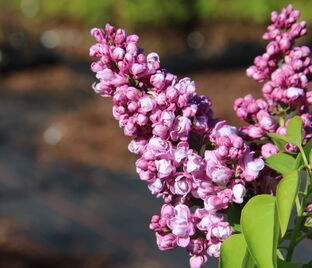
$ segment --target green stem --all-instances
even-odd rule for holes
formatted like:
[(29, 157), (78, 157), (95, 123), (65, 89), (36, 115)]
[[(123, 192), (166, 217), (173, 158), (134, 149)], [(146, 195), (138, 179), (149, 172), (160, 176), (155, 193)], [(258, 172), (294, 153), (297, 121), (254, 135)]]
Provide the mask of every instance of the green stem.
[(280, 116), (279, 119), (279, 124), (280, 126), (284, 126), (285, 122), (285, 117), (284, 116)]
[(303, 240), (307, 237), (311, 235), (312, 234), (312, 230), (310, 231), (309, 231), (300, 237), (296, 240), (296, 245), (297, 245)]
[(299, 215), (301, 206), (300, 203), (298, 195), (297, 196), (295, 200), (296, 205), (296, 209), (297, 215)]
[(296, 240), (298, 236), (300, 233), (300, 231), (302, 220), (303, 217), (300, 215), (298, 215), (296, 219), (294, 231), (292, 232), (291, 239), (288, 249), (286, 259), (286, 261), (291, 261), (292, 257), (296, 244)]
[(311, 182), (311, 168), (309, 164), (308, 160), (302, 147), (303, 146), (300, 146), (298, 147), (302, 156), (303, 161), (305, 166), (306, 166), (308, 175), (309, 175), (307, 179), (310, 180), (310, 184)]

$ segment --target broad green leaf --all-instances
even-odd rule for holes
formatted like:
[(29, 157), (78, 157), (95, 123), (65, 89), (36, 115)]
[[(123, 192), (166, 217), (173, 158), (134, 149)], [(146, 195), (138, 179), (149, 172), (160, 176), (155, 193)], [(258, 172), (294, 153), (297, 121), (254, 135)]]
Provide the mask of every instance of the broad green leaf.
[(279, 134), (273, 133), (267, 133), (268, 136), (273, 140), (274, 144), (278, 147), (281, 152), (285, 151), (284, 150), (285, 145), (290, 142), (289, 138), (285, 136)]
[(312, 150), (310, 150), (309, 157), (310, 168), (312, 165)]
[(296, 170), (288, 172), (279, 183), (277, 187), (276, 195), (278, 211), (279, 220), (281, 231), (281, 238), (284, 235), (287, 229), (288, 224), (291, 213), (299, 188), (299, 175), (297, 170)]
[(256, 263), (254, 258), (251, 255), (247, 247), (246, 251), (241, 267), (242, 268), (254, 268), (256, 267)]
[(277, 267), (280, 268), (300, 268), (301, 266), (302, 265), (293, 263), (278, 259), (277, 262)]
[(258, 268), (277, 268), (276, 261), (277, 259), (276, 254), (279, 235), (278, 213), (277, 210), (276, 197), (269, 195), (257, 195), (249, 200), (242, 211), (241, 220), (241, 227), (250, 253), (256, 261)]
[(222, 244), (220, 254), (219, 268), (226, 268), (241, 267), (245, 254), (247, 248), (245, 240), (243, 234), (234, 234), (225, 240)]
[(300, 116), (294, 116), (289, 122), (287, 126), (287, 137), (289, 137), (291, 141), (291, 143), (297, 146), (301, 146), (302, 140), (302, 120)]
[(295, 158), (294, 158), (288, 154), (284, 153), (278, 153), (271, 156), (265, 160), (266, 164), (273, 169), (281, 173), (281, 174), (285, 174), (294, 169), (295, 167), (295, 162), (296, 162)]

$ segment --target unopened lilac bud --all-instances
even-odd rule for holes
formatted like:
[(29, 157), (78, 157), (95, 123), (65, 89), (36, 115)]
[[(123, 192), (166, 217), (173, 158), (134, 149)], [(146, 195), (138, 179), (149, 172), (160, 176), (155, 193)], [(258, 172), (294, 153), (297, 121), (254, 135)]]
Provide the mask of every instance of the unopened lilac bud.
[(306, 94), (306, 100), (311, 106), (312, 104), (312, 91), (308, 91)]
[(148, 183), (148, 187), (152, 194), (157, 194), (161, 192), (164, 187), (163, 183), (162, 183), (161, 179), (157, 178), (155, 181), (149, 184)]
[(159, 59), (159, 55), (157, 53), (153, 52), (151, 53), (149, 53), (146, 58), (147, 63), (147, 67), (150, 72), (152, 73), (159, 69), (160, 67)]
[(265, 133), (264, 133), (263, 129), (259, 126), (255, 125), (250, 125), (252, 126), (249, 126), (248, 130), (248, 134), (250, 137), (255, 139), (263, 137)]
[(262, 88), (262, 92), (265, 94), (271, 94), (271, 93), (273, 89), (272, 83), (271, 82), (267, 82), (267, 84), (266, 82)]
[(286, 150), (284, 151), (291, 152), (298, 152), (299, 151), (297, 146), (296, 146), (292, 144), (288, 143), (286, 144), (284, 149)]
[(245, 109), (241, 108), (238, 108), (236, 111), (236, 113), (237, 117), (244, 120), (247, 119), (248, 115), (248, 113)]
[[(148, 168), (148, 162), (145, 158), (141, 157), (136, 161), (135, 166), (141, 170), (147, 170)], [(129, 146), (131, 150), (131, 152), (142, 152), (144, 147), (146, 144), (143, 146), (138, 142), (130, 142)]]
[(308, 213), (312, 214), (312, 203), (308, 203), (306, 209), (306, 210)]
[(115, 44), (119, 45), (123, 43), (126, 37), (126, 34), (124, 29), (117, 29), (114, 41), (115, 41)]
[(150, 79), (151, 84), (158, 89), (162, 89), (165, 85), (165, 78), (163, 73), (157, 73), (153, 75), (152, 75)]
[(209, 256), (214, 256), (212, 257), (219, 258), (220, 256), (220, 252), (221, 242), (218, 243), (214, 244), (213, 244), (208, 247), (207, 252)]
[(156, 103), (161, 106), (166, 105), (167, 101), (166, 96), (164, 92), (159, 93), (156, 97)]
[(235, 184), (232, 189), (233, 195), (233, 200), (234, 202), (239, 204), (243, 203), (243, 199), (246, 193), (246, 189), (244, 185), (242, 184)]
[(149, 97), (145, 97), (139, 100), (140, 107), (140, 111), (144, 113), (147, 113), (153, 110), (154, 106), (154, 101)]
[(223, 159), (221, 158), (226, 158), (228, 155), (229, 151), (227, 146), (222, 146), (222, 145), (218, 147), (215, 151), (218, 156), (218, 158)]
[(144, 54), (139, 54), (137, 57), (137, 62), (141, 64), (144, 63), (146, 63), (146, 56), (145, 58)]
[(156, 233), (157, 244), (159, 249), (163, 251), (173, 249), (177, 247), (177, 236), (171, 233), (166, 234), (162, 235), (158, 233)]
[(191, 268), (198, 268), (202, 267), (203, 264), (207, 262), (208, 259), (206, 255), (195, 255), (191, 257), (189, 261), (190, 265)]
[(113, 34), (115, 32), (115, 28), (111, 25), (110, 24), (106, 24), (105, 27), (105, 31), (109, 34)]
[(282, 38), (279, 42), (279, 46), (281, 50), (285, 52), (286, 51), (290, 49), (291, 45), (291, 41), (290, 41), (289, 37), (286, 37)]
[(280, 126), (276, 131), (276, 133), (282, 135), (286, 136), (287, 132), (287, 128), (284, 126)]
[(258, 112), (259, 110), (259, 109), (258, 105), (254, 102), (253, 102), (249, 104), (248, 104), (247, 108), (247, 112), (251, 114), (254, 114)]
[(128, 87), (126, 93), (127, 98), (130, 100), (137, 100), (138, 98), (138, 90), (136, 88), (132, 87)]
[(95, 28), (91, 29), (91, 32), (90, 32), (93, 37), (99, 42), (103, 42), (105, 39), (105, 34), (103, 30), (99, 28)]
[(143, 170), (139, 172), (139, 176), (141, 180), (145, 181), (150, 182), (154, 181), (156, 176), (155, 175), (154, 173), (148, 170), (145, 171)]
[(292, 99), (290, 100), (294, 100), (304, 95), (304, 90), (300, 88), (292, 87), (291, 87), (286, 90), (286, 94), (287, 98)]
[(172, 87), (168, 87), (166, 91), (166, 97), (171, 101), (175, 101), (178, 97), (178, 90), (176, 88)]
[(131, 112), (135, 112), (137, 110), (138, 106), (137, 102), (133, 101), (129, 103), (127, 107), (130, 113)]
[(253, 159), (253, 156), (254, 152), (252, 152), (246, 151), (243, 158), (241, 159), (240, 159), (238, 167), (244, 172), (241, 175), (241, 177), (245, 178), (247, 181), (251, 181), (256, 179), (259, 174), (259, 173), (264, 167), (264, 161), (260, 158)]
[(158, 136), (162, 138), (166, 138), (168, 135), (168, 130), (170, 129), (162, 124), (155, 124), (153, 128), (153, 134)]
[(134, 34), (133, 35), (129, 35), (126, 39), (126, 42), (129, 43), (137, 43), (139, 40), (139, 36)]
[(135, 63), (134, 65), (133, 63), (131, 70), (134, 76), (136, 76), (140, 75), (145, 72), (146, 68), (146, 65), (144, 64)]
[(112, 58), (115, 60), (122, 60), (125, 54), (125, 53), (124, 49), (123, 49), (119, 47), (118, 47), (114, 49), (112, 54)]
[(260, 110), (267, 110), (268, 106), (267, 102), (265, 100), (261, 99), (257, 99), (256, 102), (256, 103), (258, 106)]
[(268, 131), (273, 132), (275, 129), (276, 128), (276, 124), (274, 120), (273, 120), (268, 112), (262, 110), (258, 112), (256, 116), (260, 126), (265, 130)]
[(271, 55), (279, 53), (280, 49), (278, 43), (274, 41), (271, 42), (267, 45), (266, 50), (269, 55)]
[(103, 62), (97, 61), (99, 62), (93, 62), (91, 65), (91, 69), (93, 72), (97, 72), (100, 71), (104, 69), (104, 67), (102, 63)]
[(148, 117), (145, 115), (141, 113), (139, 113), (138, 115), (137, 113), (136, 120), (137, 124), (141, 126), (143, 126), (147, 124), (148, 122)]
[(273, 144), (269, 143), (265, 144), (261, 147), (261, 153), (264, 158), (267, 158), (279, 152), (279, 150), (277, 146)]

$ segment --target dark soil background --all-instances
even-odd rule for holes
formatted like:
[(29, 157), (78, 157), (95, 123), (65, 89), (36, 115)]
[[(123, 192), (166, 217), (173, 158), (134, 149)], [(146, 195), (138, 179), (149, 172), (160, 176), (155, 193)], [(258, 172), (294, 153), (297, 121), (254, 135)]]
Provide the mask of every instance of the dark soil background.
[[(111, 115), (111, 100), (99, 97), (90, 89), (95, 76), (89, 70), (88, 47), (92, 44), (89, 38), (84, 38), (85, 31), (79, 25), (63, 24), (53, 25), (54, 33), (62, 40), (69, 32), (73, 33), (74, 43), (59, 43), (53, 47), (53, 38), (46, 44), (36, 35), (41, 29), (37, 27), (32, 35), (20, 25), (12, 23), (13, 19), (7, 14), (7, 22), (2, 18), (2, 23), (10, 34), (0, 45), (0, 232), (0, 267), (24, 268), (33, 267), (91, 267), (187, 267), (187, 254), (182, 250), (160, 252), (157, 248), (153, 232), (149, 231), (148, 226), (151, 216), (160, 212), (161, 201), (151, 195), (145, 184), (138, 179), (134, 166), (135, 156), (130, 154), (127, 149), (129, 139), (124, 136)], [(235, 116), (232, 108), (234, 100), (249, 93), (260, 96), (260, 86), (245, 76), (245, 68), (252, 63), (253, 57), (262, 52), (265, 44), (259, 41), (265, 26), (240, 22), (216, 22), (212, 25), (200, 25), (193, 37), (178, 29), (157, 30), (151, 31), (139, 29), (143, 47), (147, 47), (147, 52), (159, 49), (163, 66), (182, 77), (188, 76), (195, 80), (199, 93), (213, 97), (215, 116), (221, 117), (236, 125), (243, 125)], [(297, 253), (297, 260), (308, 260), (311, 242), (303, 242)], [(216, 262), (212, 259), (209, 267), (216, 267)]]

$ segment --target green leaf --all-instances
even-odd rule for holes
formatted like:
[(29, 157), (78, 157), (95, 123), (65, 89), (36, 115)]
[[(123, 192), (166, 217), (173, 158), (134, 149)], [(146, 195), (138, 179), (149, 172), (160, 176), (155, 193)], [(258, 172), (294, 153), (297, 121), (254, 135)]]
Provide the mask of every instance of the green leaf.
[(241, 225), (239, 224), (235, 224), (231, 227), (233, 227), (235, 233), (236, 232), (241, 233), (242, 232), (241, 227)]
[(278, 259), (277, 262), (277, 267), (280, 268), (300, 268), (301, 266), (302, 265), (293, 263)]
[(310, 168), (312, 165), (312, 150), (310, 150), (309, 157)]
[(273, 140), (274, 144), (278, 147), (281, 152), (285, 151), (284, 150), (285, 145), (290, 142), (289, 138), (283, 135), (278, 134), (274, 133), (267, 133), (268, 136)]
[(312, 228), (312, 217), (308, 217), (305, 219), (304, 226), (308, 228)]
[(246, 252), (242, 263), (241, 268), (252, 268), (256, 267), (256, 263), (254, 258), (251, 255), (248, 249), (249, 248), (246, 248)]
[(254, 258), (259, 268), (276, 268), (276, 254), (279, 235), (278, 212), (277, 213), (276, 197), (269, 195), (257, 195), (249, 200), (242, 211), (241, 220), (242, 231), (244, 235), (250, 253)]
[(310, 152), (312, 149), (312, 139), (310, 139), (305, 145), (303, 148), (303, 149), (305, 153), (307, 158), (309, 156)]
[(234, 234), (225, 240), (222, 244), (220, 253), (220, 257), (219, 268), (226, 268), (241, 267), (245, 254), (247, 248), (245, 240), (243, 235), (241, 234)]
[(300, 116), (294, 116), (289, 122), (287, 126), (287, 137), (289, 137), (291, 141), (291, 143), (299, 147), (302, 143), (302, 120)]
[(282, 174), (286, 174), (287, 173), (295, 168), (295, 164), (296, 160), (291, 156), (289, 154), (283, 153), (277, 153), (267, 158), (265, 161), (268, 166)]
[(297, 170), (295, 170), (286, 174), (283, 178), (279, 183), (277, 187), (276, 195), (278, 211), (279, 220), (281, 231), (281, 237), (283, 237), (287, 229), (288, 224), (292, 209), (294, 205), (295, 199), (298, 193), (299, 187), (299, 174)]

